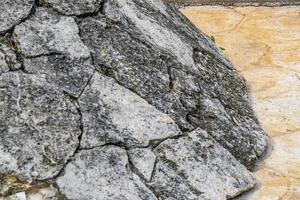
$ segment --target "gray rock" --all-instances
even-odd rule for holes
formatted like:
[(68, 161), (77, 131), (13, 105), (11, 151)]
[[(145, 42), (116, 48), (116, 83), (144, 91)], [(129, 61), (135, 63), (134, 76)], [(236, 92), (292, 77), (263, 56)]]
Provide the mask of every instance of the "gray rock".
[(180, 130), (171, 118), (167, 115), (159, 111), (137, 95), (116, 83), (113, 79), (97, 73), (95, 73), (90, 83), (79, 99), (79, 104), (82, 113), (83, 133), (81, 144), (82, 148), (89, 148), (109, 143), (120, 144), (130, 148), (138, 146), (148, 146), (151, 141), (161, 140), (165, 138), (175, 136), (181, 134)]
[(34, 0), (1, 0), (0, 13), (0, 33), (6, 32), (7, 31), (11, 29), (16, 25), (19, 23), (29, 15), (32, 9), (34, 4)]
[(0, 75), (5, 72), (8, 72), (10, 70), (16, 70), (20, 68), (21, 66), (21, 64), (17, 61), (15, 53), (10, 48), (5, 45), (0, 43)]
[(216, 45), (204, 34), (200, 32), (184, 17), (173, 7), (169, 6), (158, 0), (153, 1), (135, 0), (113, 0), (105, 2), (102, 12), (96, 16), (84, 18), (80, 23), (81, 37), (86, 45), (91, 49), (94, 62), (98, 70), (116, 79), (119, 84), (133, 91), (161, 111), (168, 114), (180, 127), (184, 131), (189, 131), (199, 127), (205, 130), (227, 149), (241, 162), (250, 169), (254, 166), (255, 162), (265, 151), (267, 144), (267, 138), (252, 110), (247, 93), (246, 85), (244, 80), (224, 57)]
[(8, 62), (7, 64), (7, 59), (6, 54), (1, 51), (1, 47), (0, 49), (0, 75), (3, 73), (8, 72), (10, 70), (9, 67)]
[(125, 150), (114, 146), (104, 146), (106, 147), (97, 148), (90, 150), (84, 150), (77, 154), (74, 160), (72, 161), (66, 166), (64, 174), (58, 178), (56, 182), (59, 189), (66, 199), (79, 200), (105, 200), (109, 199), (118, 200), (156, 200), (156, 198), (152, 192), (141, 182), (137, 176), (133, 174), (128, 168), (128, 158)]
[(235, 197), (244, 191), (251, 189), (255, 185), (255, 180), (251, 173), (242, 165), (226, 150), (204, 131), (197, 129), (186, 136), (178, 139), (169, 139), (162, 143), (154, 150), (157, 155), (157, 162), (152, 181), (149, 185), (161, 199), (178, 199), (183, 200), (200, 199), (211, 200), (213, 199), (224, 200)]
[[(267, 138), (260, 126), (250, 105), (245, 82), (215, 44), (204, 34), (198, 31), (179, 11), (160, 0), (85, 0), (81, 1), (67, 0), (42, 0), (32, 9), (33, 1), (5, 1), (0, 10), (0, 91), (0, 197), (30, 190), (37, 191), (44, 185), (44, 181), (55, 183), (58, 188), (62, 198), (78, 200), (103, 199), (130, 200), (134, 199), (149, 200), (204, 200), (232, 198), (253, 187), (255, 183), (253, 176), (246, 168), (252, 169), (255, 162), (266, 149)], [(25, 20), (31, 10), (30, 16)]]
[(156, 157), (154, 153), (149, 149), (141, 148), (137, 148), (139, 149), (133, 149), (128, 151), (129, 159), (133, 165), (138, 171), (140, 174), (145, 180), (150, 181), (155, 164), (156, 160)]
[(49, 5), (59, 12), (66, 15), (78, 15), (89, 14), (97, 12), (100, 8), (101, 4), (103, 0), (79, 0), (81, 1), (75, 0), (41, 0), (39, 1), (43, 4)]
[(27, 181), (48, 179), (53, 177), (58, 174), (65, 164), (67, 159), (71, 157), (78, 145), (78, 137), (81, 133), (80, 128), (80, 116), (72, 102), (56, 89), (47, 83), (45, 79), (35, 75), (28, 75), (21, 72), (10, 72), (0, 75), (0, 131), (1, 135), (0, 140), (0, 174), (15, 176)]
[(61, 55), (53, 55), (51, 56), (42, 56), (34, 58), (24, 60), (24, 66), (26, 71), (30, 73), (37, 74), (44, 77), (52, 85), (54, 85), (61, 90), (66, 92), (71, 95), (78, 97), (84, 89), (89, 80), (94, 72), (94, 67), (91, 65), (90, 60), (76, 59), (71, 59), (65, 56)]
[(15, 27), (13, 35), (19, 51), (26, 57), (36, 57), (41, 55), (62, 54), (66, 55), (71, 58), (87, 58), (90, 56), (90, 52), (80, 39), (79, 35), (79, 31), (77, 25), (75, 21), (72, 17), (61, 16), (49, 9), (45, 8), (37, 8), (35, 13), (27, 20), (19, 25)]

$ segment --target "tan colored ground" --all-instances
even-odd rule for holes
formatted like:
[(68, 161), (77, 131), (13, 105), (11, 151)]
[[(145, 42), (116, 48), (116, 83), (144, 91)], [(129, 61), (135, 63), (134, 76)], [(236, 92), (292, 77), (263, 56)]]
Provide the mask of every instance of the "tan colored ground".
[(270, 136), (272, 149), (269, 155), (263, 162), (256, 173), (258, 180), (260, 183), (256, 191), (250, 193), (247, 199), (252, 200), (300, 200), (300, 7), (275, 7), (271, 8), (263, 7), (242, 7), (238, 8), (212, 7), (191, 7), (181, 10), (196, 26), (209, 35), (213, 35), (218, 45), (225, 48), (225, 53), (247, 80), (252, 92), (253, 103), (259, 119), (263, 126)]

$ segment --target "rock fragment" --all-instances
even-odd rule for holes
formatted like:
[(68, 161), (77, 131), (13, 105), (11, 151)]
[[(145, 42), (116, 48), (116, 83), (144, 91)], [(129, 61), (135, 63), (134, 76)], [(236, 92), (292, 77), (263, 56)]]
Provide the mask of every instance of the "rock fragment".
[(97, 73), (96, 72), (91, 81), (79, 99), (79, 106), (80, 106), (83, 118), (83, 134), (81, 144), (82, 148), (89, 148), (110, 143), (121, 144), (131, 148), (141, 146), (148, 146), (151, 141), (160, 140), (181, 134), (180, 130), (171, 118), (167, 115), (159, 111), (154, 107), (134, 93), (116, 83), (113, 79)]
[(58, 174), (68, 159), (72, 156), (78, 145), (78, 137), (81, 133), (80, 128), (80, 116), (73, 103), (54, 87), (50, 85), (41, 77), (34, 75), (29, 75), (22, 72), (11, 72), (0, 75), (0, 164), (0, 174), (16, 176), (20, 179), (28, 181), (49, 179)]
[(77, 154), (75, 159), (68, 163), (62, 176), (58, 178), (56, 182), (61, 192), (67, 199), (80, 200), (88, 200), (92, 199), (103, 200), (111, 199), (118, 200), (157, 200), (153, 193), (140, 181), (138, 177), (131, 172), (128, 167), (128, 158), (125, 150), (115, 146), (105, 146), (100, 148), (95, 148), (91, 150), (84, 150)]
[(79, 31), (76, 23), (74, 18), (59, 15), (52, 10), (45, 8), (41, 7), (36, 9), (35, 13), (27, 20), (19, 25), (15, 27), (13, 35), (19, 51), (26, 57), (35, 57), (43, 55), (60, 54), (66, 55), (71, 58), (75, 58), (77, 59), (84, 58), (88, 58), (90, 55), (88, 48), (83, 44), (79, 36)]
[(211, 200), (213, 199), (224, 200), (235, 197), (244, 191), (251, 189), (255, 185), (255, 180), (252, 174), (242, 165), (226, 150), (204, 131), (198, 129), (179, 139), (169, 139), (160, 144), (155, 150), (157, 157), (157, 162), (152, 181), (149, 185), (161, 199), (180, 199), (184, 200), (195, 199)]
[(32, 9), (34, 4), (34, 0), (1, 0), (0, 13), (0, 33), (3, 33), (11, 29), (29, 15)]

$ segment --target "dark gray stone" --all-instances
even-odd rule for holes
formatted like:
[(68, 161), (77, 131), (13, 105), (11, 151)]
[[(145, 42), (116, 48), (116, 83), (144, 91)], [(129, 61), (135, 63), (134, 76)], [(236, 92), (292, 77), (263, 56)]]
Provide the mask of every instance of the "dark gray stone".
[(21, 72), (10, 72), (0, 75), (0, 170), (0, 174), (15, 176), (27, 181), (38, 180), (42, 180), (52, 178), (59, 173), (67, 161), (74, 153), (79, 144), (78, 137), (81, 133), (80, 128), (80, 116), (73, 103), (55, 88), (48, 84), (44, 78), (34, 75), (28, 75)]
[(61, 55), (54, 55), (52, 56), (42, 56), (34, 58), (24, 60), (24, 66), (26, 71), (30, 73), (37, 74), (44, 77), (51, 85), (54, 85), (61, 90), (73, 96), (78, 97), (84, 89), (89, 80), (94, 72), (94, 68), (91, 64), (89, 58), (88, 60), (80, 59), (71, 59), (65, 56)]
[(97, 12), (100, 8), (101, 4), (103, 0), (40, 0), (40, 3), (47, 5), (49, 5), (59, 12), (66, 15), (80, 15), (89, 14)]

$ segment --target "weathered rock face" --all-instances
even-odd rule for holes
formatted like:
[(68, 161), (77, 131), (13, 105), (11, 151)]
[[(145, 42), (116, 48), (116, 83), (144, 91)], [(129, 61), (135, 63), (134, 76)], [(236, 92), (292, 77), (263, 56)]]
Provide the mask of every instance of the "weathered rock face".
[(79, 153), (74, 160), (68, 164), (62, 177), (57, 179), (57, 184), (64, 196), (68, 199), (80, 200), (101, 199), (112, 199), (133, 200), (131, 199), (143, 200), (147, 199), (152, 200), (158, 200), (155, 196), (143, 183), (136, 175), (132, 173), (128, 167), (128, 158), (125, 150), (114, 146), (105, 146), (107, 147), (96, 148), (92, 150), (84, 150)]
[(8, 30), (13, 28), (13, 27), (19, 23), (28, 16), (32, 9), (34, 4), (34, 0), (13, 0), (15, 1), (7, 0), (1, 0), (0, 9), (0, 33), (3, 33)]
[(78, 111), (69, 99), (61, 93), (57, 92), (57, 89), (47, 83), (44, 78), (35, 75), (31, 75), (20, 72), (8, 72), (0, 75), (0, 129), (1, 133), (0, 142), (0, 170), (1, 174), (8, 174), (17, 176), (22, 179), (31, 180), (35, 179), (39, 180), (51, 178), (60, 172), (67, 160), (73, 153), (77, 147), (78, 137), (80, 134), (80, 117)]
[(161, 111), (170, 115), (183, 131), (189, 131), (197, 127), (201, 127), (207, 131), (247, 167), (251, 168), (257, 159), (263, 152), (266, 146), (266, 137), (258, 123), (249, 104), (244, 80), (234, 69), (232, 65), (224, 58), (212, 42), (190, 25), (180, 13), (173, 8), (161, 3), (156, 3), (152, 1), (117, 1), (113, 0), (104, 4), (103, 13), (96, 16), (83, 19), (79, 25), (84, 43), (92, 50), (92, 54), (96, 68), (103, 73), (115, 78), (120, 84), (138, 94)]
[[(10, 14), (3, 14), (3, 19), (11, 28), (5, 28), (6, 24), (0, 26), (5, 32), (0, 38), (5, 43), (0, 45), (0, 197), (16, 193), (20, 196), (29, 193), (26, 189), (45, 182), (47, 186), (53, 183), (60, 193), (54, 198), (71, 199), (221, 199), (231, 198), (253, 187), (256, 181), (246, 167), (251, 169), (266, 148), (267, 140), (254, 115), (249, 103), (244, 81), (212, 41), (194, 27), (174, 8), (158, 0), (145, 0), (77, 1), (67, 0), (59, 1), (47, 0), (35, 5), (30, 15), (23, 16), (14, 22), (9, 22)], [(13, 10), (27, 3), (16, 4), (5, 2), (6, 10)], [(17, 179), (21, 181), (9, 181)]]
[(48, 5), (49, 5), (59, 12), (65, 15), (81, 15), (95, 13), (100, 9), (101, 3), (104, 1), (102, 0), (79, 0), (81, 1), (75, 0), (40, 0), (40, 2), (45, 4)]

